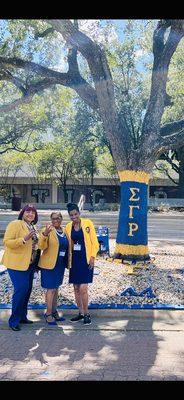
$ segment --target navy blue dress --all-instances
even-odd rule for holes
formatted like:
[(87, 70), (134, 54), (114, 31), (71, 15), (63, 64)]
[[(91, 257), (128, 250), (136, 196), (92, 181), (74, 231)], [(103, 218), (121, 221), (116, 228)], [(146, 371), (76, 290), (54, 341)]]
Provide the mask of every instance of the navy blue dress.
[(59, 243), (59, 247), (58, 254), (55, 266), (53, 269), (47, 269), (41, 268), (41, 285), (43, 288), (50, 289), (57, 289), (62, 284), (64, 275), (65, 268), (67, 265), (67, 260), (68, 240), (66, 236), (67, 235), (62, 234), (62, 236), (57, 233), (57, 231), (56, 231)]
[(69, 283), (78, 284), (92, 283), (93, 279), (93, 268), (91, 269), (90, 270), (89, 265), (87, 262), (86, 256), (86, 252), (83, 232), (81, 227), (81, 229), (77, 231), (72, 227), (71, 236), (71, 238), (74, 244), (78, 244), (77, 243), (81, 246), (81, 250), (72, 250), (72, 266), (69, 273)]

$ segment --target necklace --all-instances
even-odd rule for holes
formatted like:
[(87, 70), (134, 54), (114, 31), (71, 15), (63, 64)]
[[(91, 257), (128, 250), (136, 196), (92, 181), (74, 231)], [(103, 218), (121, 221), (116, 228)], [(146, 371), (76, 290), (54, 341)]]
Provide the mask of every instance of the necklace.
[(56, 230), (58, 229), (55, 229), (57, 234), (58, 235), (62, 237), (64, 236), (63, 230), (62, 229)]
[(24, 220), (25, 223), (29, 230), (31, 230), (33, 228), (32, 224), (27, 222)]

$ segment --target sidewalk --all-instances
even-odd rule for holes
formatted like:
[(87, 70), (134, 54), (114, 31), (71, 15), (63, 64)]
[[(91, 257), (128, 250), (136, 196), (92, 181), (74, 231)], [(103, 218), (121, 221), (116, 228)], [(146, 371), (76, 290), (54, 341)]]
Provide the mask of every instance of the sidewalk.
[(29, 310), (29, 318), (36, 322), (32, 325), (23, 325), (21, 332), (14, 332), (8, 328), (8, 320), (11, 310), (0, 310), (0, 380), (19, 381), (110, 381), (143, 380), (166, 381), (184, 380), (184, 315), (183, 311), (133, 310), (91, 310), (92, 324), (85, 327), (82, 322), (71, 324), (70, 319), (75, 310), (64, 311), (65, 321), (52, 328), (46, 324), (43, 318), (43, 310)]

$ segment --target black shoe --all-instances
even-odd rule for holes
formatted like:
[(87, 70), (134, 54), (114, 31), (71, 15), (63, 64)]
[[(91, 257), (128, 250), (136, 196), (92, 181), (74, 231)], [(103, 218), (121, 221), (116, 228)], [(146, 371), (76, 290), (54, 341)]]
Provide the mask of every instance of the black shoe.
[(81, 320), (84, 319), (84, 315), (80, 313), (77, 315), (77, 316), (70, 319), (71, 322), (76, 322)]
[(91, 319), (90, 314), (86, 314), (85, 316), (84, 314), (84, 324), (87, 325), (91, 324)]
[(52, 313), (52, 315), (55, 319), (55, 320), (59, 322), (60, 321), (65, 321), (65, 318), (61, 316), (59, 316), (59, 314), (57, 310), (56, 311)]
[(15, 326), (14, 327), (12, 326), (9, 327), (14, 331), (20, 331), (21, 329), (19, 325)]
[(25, 324), (31, 324), (34, 322), (32, 321), (27, 319), (25, 320), (20, 320), (20, 323)]

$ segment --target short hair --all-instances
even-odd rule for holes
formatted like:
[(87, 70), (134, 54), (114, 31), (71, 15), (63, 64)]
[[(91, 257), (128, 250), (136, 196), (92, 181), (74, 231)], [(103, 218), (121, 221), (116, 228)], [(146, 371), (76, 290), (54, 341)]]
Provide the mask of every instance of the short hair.
[(68, 203), (67, 205), (68, 213), (69, 213), (73, 210), (75, 210), (79, 212), (80, 212), (79, 209), (78, 205), (74, 203)]
[(51, 219), (54, 213), (55, 214), (59, 215), (60, 218), (63, 219), (63, 217), (61, 213), (61, 212), (54, 211), (56, 212), (53, 211), (50, 216)]
[(38, 221), (38, 214), (35, 206), (31, 204), (28, 204), (24, 206), (20, 212), (18, 216), (18, 220), (22, 220), (24, 212), (27, 211), (31, 210), (35, 212), (35, 217), (33, 222), (31, 223), (36, 224)]

